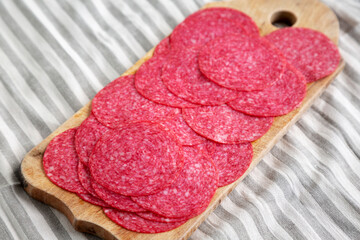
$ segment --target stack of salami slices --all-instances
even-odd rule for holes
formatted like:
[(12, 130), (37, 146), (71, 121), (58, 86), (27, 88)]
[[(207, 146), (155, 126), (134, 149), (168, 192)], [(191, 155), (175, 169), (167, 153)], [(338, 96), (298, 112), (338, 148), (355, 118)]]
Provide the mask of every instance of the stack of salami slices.
[(202, 213), (208, 206), (217, 188), (232, 183), (241, 177), (250, 165), (253, 153), (251, 142), (260, 138), (269, 130), (275, 117), (289, 113), (300, 105), (306, 93), (306, 84), (320, 79), (332, 73), (340, 62), (340, 55), (335, 45), (323, 34), (310, 29), (300, 28), (283, 28), (261, 38), (255, 22), (244, 13), (230, 8), (209, 8), (194, 13), (176, 27), (171, 35), (160, 42), (151, 58), (142, 65), (134, 75), (123, 76), (110, 83), (96, 95), (92, 102), (92, 113), (79, 127), (70, 129), (55, 137), (48, 146), (43, 157), (44, 170), (49, 179), (58, 186), (76, 194), (84, 200), (102, 207), (104, 212), (110, 219), (127, 229), (138, 232), (153, 233), (171, 230), (183, 224), (189, 219)]

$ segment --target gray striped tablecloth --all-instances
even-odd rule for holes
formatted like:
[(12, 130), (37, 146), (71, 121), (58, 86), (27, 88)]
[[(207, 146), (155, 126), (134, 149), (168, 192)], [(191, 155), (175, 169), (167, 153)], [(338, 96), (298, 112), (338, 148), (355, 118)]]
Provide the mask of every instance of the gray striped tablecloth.
[[(205, 2), (201, 0), (126, 0), (81, 1), (67, 0), (30, 0), (16, 1), (0, 0), (0, 239), (97, 239), (92, 236), (75, 231), (63, 214), (29, 197), (20, 186), (17, 171), (24, 155), (91, 99), (101, 88), (124, 72), (171, 31), (180, 22), (188, 15), (201, 7)], [(347, 64), (344, 70), (312, 107), (251, 173), (208, 218), (190, 238), (193, 239), (360, 239), (360, 44), (360, 1), (346, 1), (326, 0), (325, 3), (333, 9), (339, 18), (341, 30), (340, 41), (341, 52)]]

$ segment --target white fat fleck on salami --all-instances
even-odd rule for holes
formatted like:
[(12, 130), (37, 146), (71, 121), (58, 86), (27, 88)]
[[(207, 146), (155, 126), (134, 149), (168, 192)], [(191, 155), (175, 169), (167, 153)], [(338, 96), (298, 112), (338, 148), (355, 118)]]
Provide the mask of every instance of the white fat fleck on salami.
[(114, 222), (128, 230), (136, 232), (145, 233), (158, 233), (162, 232), (169, 231), (178, 227), (187, 221), (182, 221), (169, 223), (152, 221), (145, 219), (134, 213), (120, 211), (113, 209), (104, 208), (103, 210), (106, 215)]
[(168, 223), (173, 222), (185, 221), (189, 219), (188, 217), (176, 218), (167, 218), (152, 212), (146, 211), (148, 212), (141, 212), (137, 213), (139, 216), (145, 219), (153, 221), (162, 222)]
[(162, 69), (162, 79), (166, 87), (174, 94), (190, 102), (202, 105), (219, 105), (231, 101), (237, 97), (237, 91), (224, 88), (212, 82), (200, 72), (198, 62), (198, 54), (201, 46), (193, 46), (186, 48), (181, 48), (173, 49), (169, 55), (167, 60)]
[(126, 124), (131, 122), (148, 121), (155, 121), (153, 122), (164, 121), (172, 118), (181, 111), (177, 108), (170, 107), (156, 103), (145, 98), (136, 91), (134, 84), (134, 75), (129, 75), (118, 78), (109, 84), (99, 92), (97, 93), (92, 102), (92, 113), (94, 114), (98, 121), (110, 128), (115, 128), (123, 124)]
[(131, 197), (134, 201), (144, 208), (150, 211), (169, 218), (193, 217), (204, 211), (210, 202), (217, 188), (218, 182), (218, 173), (211, 159), (204, 155), (200, 148), (196, 147), (184, 147), (184, 167), (179, 176), (171, 186), (156, 194), (138, 197)]
[(95, 181), (106, 188), (117, 193), (128, 196), (138, 196), (156, 193), (170, 185), (177, 177), (183, 166), (183, 152), (182, 147), (175, 136), (171, 132), (166, 130), (161, 126), (157, 124), (146, 122), (140, 123), (133, 123), (106, 133), (99, 139), (90, 157), (89, 166), (91, 174)]
[(318, 80), (329, 75), (337, 69), (341, 57), (337, 47), (327, 36), (320, 32), (311, 29), (303, 28), (295, 28), (285, 28), (277, 30), (264, 37), (266, 39), (277, 47), (284, 55), (289, 63), (296, 67), (305, 77), (308, 83)]
[(268, 87), (278, 80), (283, 73), (285, 68), (285, 59), (277, 49), (265, 40), (244, 35), (236, 34), (230, 34), (212, 41), (205, 45), (201, 50), (199, 54), (199, 67), (202, 73), (212, 81), (224, 87), (241, 91), (248, 91), (261, 90)]
[(202, 143), (206, 141), (206, 139), (201, 136), (191, 129), (188, 125), (183, 118), (181, 114), (178, 115), (178, 116), (169, 121), (164, 122), (159, 125), (161, 125), (173, 132), (174, 134), (178, 139), (182, 146), (194, 146)]
[(150, 100), (163, 105), (174, 107), (193, 107), (198, 106), (178, 97), (169, 91), (162, 81), (161, 76), (162, 68), (167, 59), (166, 57), (157, 55), (153, 57), (147, 61), (143, 64), (141, 66), (136, 73), (135, 78), (135, 86), (137, 90), (141, 95)]
[(169, 37), (167, 37), (160, 41), (160, 42), (155, 48), (154, 50), (153, 57), (156, 56), (166, 56), (170, 50), (171, 46), (170, 47)]
[(241, 177), (249, 167), (252, 160), (253, 154), (253, 149), (251, 143), (233, 144), (223, 144), (217, 143), (209, 140), (204, 144), (218, 171), (219, 175), (219, 182), (218, 186), (221, 187), (232, 183)]
[(79, 126), (75, 135), (75, 145), (80, 161), (86, 165), (87, 167), (89, 157), (96, 143), (101, 136), (110, 129), (102, 124), (97, 120), (93, 114), (91, 114), (88, 118), (84, 120), (80, 126)]
[(229, 144), (233, 144), (254, 141), (264, 135), (270, 128), (273, 121), (273, 117), (257, 117), (244, 114), (233, 109), (226, 105), (220, 106), (206, 106), (195, 108), (185, 108), (182, 112), (184, 119), (193, 130), (204, 137), (219, 143)]
[(99, 184), (97, 183), (93, 180), (91, 184), (93, 188), (99, 197), (105, 202), (112, 207), (117, 209), (118, 210), (126, 211), (131, 212), (145, 212), (146, 210), (134, 202), (129, 196), (125, 196), (111, 191), (103, 187)]
[(234, 109), (243, 113), (255, 116), (280, 116), (288, 113), (300, 105), (306, 94), (306, 79), (299, 71), (289, 64), (287, 64), (285, 71), (281, 78), (271, 86), (261, 91), (243, 92), (240, 93), (238, 98), (228, 103), (229, 106)]
[(259, 31), (254, 21), (247, 15), (237, 10), (230, 8), (205, 8), (207, 9), (200, 10), (189, 16), (175, 28), (170, 37), (170, 42), (172, 48), (196, 45), (202, 45), (213, 39), (224, 35), (230, 32), (259, 36)]
[(75, 148), (74, 140), (76, 131), (76, 128), (72, 128), (67, 130), (53, 138), (47, 147), (44, 154), (43, 159), (43, 165), (46, 176), (56, 185), (68, 191), (81, 194), (87, 194), (87, 192), (80, 183), (77, 170), (79, 161)]

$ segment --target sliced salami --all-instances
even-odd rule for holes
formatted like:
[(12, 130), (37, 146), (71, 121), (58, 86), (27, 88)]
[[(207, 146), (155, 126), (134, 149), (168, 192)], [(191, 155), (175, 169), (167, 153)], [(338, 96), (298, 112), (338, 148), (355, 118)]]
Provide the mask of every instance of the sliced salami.
[(95, 205), (102, 207), (111, 207), (103, 201), (97, 197), (96, 197), (91, 194), (87, 193), (85, 194), (77, 194), (81, 199)]
[(277, 47), (285, 56), (288, 62), (298, 69), (305, 77), (308, 83), (318, 80), (329, 75), (336, 70), (341, 58), (340, 54), (336, 45), (324, 34), (314, 30), (306, 28), (293, 28), (283, 28), (275, 31), (264, 37), (266, 39)]
[(123, 124), (140, 121), (165, 121), (174, 117), (180, 111), (178, 108), (174, 108), (152, 102), (145, 98), (136, 91), (134, 84), (134, 75), (129, 75), (118, 78), (109, 84), (99, 92), (97, 93), (92, 102), (92, 113), (94, 114), (98, 121), (110, 128), (115, 128)]
[(233, 109), (226, 105), (220, 106), (206, 106), (195, 108), (187, 108), (183, 109), (183, 116), (188, 125), (197, 133), (213, 141), (226, 144), (233, 144), (254, 141), (264, 135), (270, 128), (273, 121), (273, 117), (256, 117), (244, 114)]
[(178, 227), (186, 222), (186, 221), (175, 222), (169, 223), (152, 221), (145, 219), (134, 213), (119, 211), (114, 209), (104, 208), (103, 210), (106, 215), (113, 221), (119, 225), (131, 231), (143, 233), (158, 233), (162, 232), (169, 231)]
[(280, 116), (288, 113), (300, 105), (306, 94), (306, 81), (304, 76), (290, 64), (287, 64), (285, 71), (281, 78), (271, 86), (261, 91), (243, 92), (240, 93), (238, 98), (228, 103), (231, 108), (249, 115), (258, 116)]
[(183, 118), (181, 114), (178, 115), (178, 116), (169, 121), (161, 123), (161, 125), (173, 132), (174, 134), (178, 139), (182, 146), (194, 146), (202, 143), (206, 141), (206, 139), (201, 136), (191, 129), (188, 125)]
[(128, 196), (121, 195), (106, 189), (99, 184), (94, 181), (92, 181), (92, 186), (95, 191), (99, 197), (100, 198), (110, 206), (119, 210), (131, 212), (145, 212), (146, 210), (137, 204)]
[(205, 45), (201, 50), (199, 54), (199, 66), (202, 73), (212, 81), (224, 87), (241, 91), (248, 91), (261, 90), (270, 86), (280, 78), (285, 68), (285, 59), (277, 48), (262, 38), (256, 38), (249, 36), (237, 34), (230, 34), (212, 41)]
[(198, 54), (201, 46), (193, 46), (186, 48), (181, 48), (173, 49), (169, 55), (167, 60), (162, 70), (162, 80), (168, 89), (177, 96), (194, 103), (202, 105), (220, 105), (237, 98), (237, 91), (224, 88), (214, 83), (207, 78), (200, 72), (198, 62)]
[(82, 122), (83, 123), (79, 126), (75, 135), (75, 145), (80, 161), (86, 165), (87, 167), (89, 157), (96, 143), (101, 136), (110, 129), (102, 124), (97, 120), (93, 114), (90, 114), (90, 116)]
[(169, 37), (167, 37), (160, 41), (160, 42), (155, 48), (154, 50), (153, 57), (156, 56), (166, 56), (170, 50), (170, 44)]
[(175, 136), (169, 131), (165, 130), (162, 126), (153, 123), (144, 122), (130, 124), (124, 127), (107, 132), (100, 138), (95, 147), (90, 158), (89, 165), (91, 174), (95, 181), (104, 187), (117, 193), (128, 196), (137, 196), (153, 194), (171, 185), (178, 175), (183, 166), (183, 154), (182, 147)]
[(167, 218), (160, 215), (156, 214), (152, 212), (141, 212), (136, 214), (140, 215), (139, 216), (145, 219), (153, 221), (162, 222), (168, 222), (166, 223), (174, 222), (185, 221), (189, 219), (188, 217), (178, 218)]
[(189, 16), (181, 23), (176, 27), (170, 37), (170, 42), (172, 47), (186, 47), (194, 45), (202, 45), (213, 39), (224, 35), (230, 32), (235, 33), (247, 34), (257, 36), (259, 36), (259, 32), (258, 28), (252, 19), (245, 14), (237, 10), (230, 8), (205, 8), (207, 9), (200, 10)]
[(80, 160), (79, 162), (78, 169), (78, 174), (79, 180), (81, 184), (86, 190), (88, 193), (96, 197), (98, 197), (98, 196), (93, 188), (91, 184), (91, 177), (90, 172), (87, 165), (83, 164)]
[(79, 160), (75, 148), (74, 140), (76, 131), (76, 128), (71, 128), (58, 135), (50, 142), (45, 151), (43, 158), (43, 165), (46, 176), (56, 185), (68, 191), (80, 194), (87, 194), (87, 191), (83, 187), (79, 181), (77, 167), (78, 169)]
[(135, 78), (135, 86), (138, 92), (143, 96), (148, 99), (157, 103), (173, 107), (193, 107), (198, 106), (178, 97), (169, 91), (162, 81), (161, 76), (162, 68), (167, 59), (163, 56), (157, 55), (147, 61), (143, 64), (141, 66), (136, 73)]
[(156, 194), (138, 197), (131, 197), (134, 201), (144, 208), (150, 211), (169, 218), (193, 217), (204, 211), (210, 202), (217, 188), (218, 182), (218, 173), (211, 159), (205, 156), (201, 150), (197, 147), (184, 147), (184, 167), (179, 176), (171, 186)]
[(216, 167), (219, 173), (219, 187), (221, 187), (232, 183), (242, 176), (249, 166), (252, 160), (253, 153), (253, 149), (251, 143), (233, 144), (222, 144), (211, 141), (207, 141), (205, 144), (206, 148)]

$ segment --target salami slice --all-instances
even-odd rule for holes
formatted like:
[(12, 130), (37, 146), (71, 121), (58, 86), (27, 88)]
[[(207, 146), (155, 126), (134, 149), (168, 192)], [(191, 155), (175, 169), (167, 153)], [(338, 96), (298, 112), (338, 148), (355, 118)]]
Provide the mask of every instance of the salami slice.
[(94, 181), (92, 181), (92, 186), (95, 191), (99, 197), (100, 198), (110, 206), (119, 210), (131, 212), (145, 212), (146, 210), (137, 204), (128, 196), (121, 195), (106, 189), (99, 184)]
[(167, 59), (163, 56), (158, 55), (153, 57), (147, 61), (143, 64), (141, 66), (136, 73), (135, 78), (135, 86), (138, 92), (143, 96), (148, 99), (157, 103), (169, 106), (176, 107), (193, 107), (198, 106), (178, 97), (169, 91), (162, 81), (161, 76), (162, 68)]
[(167, 37), (160, 41), (160, 42), (155, 48), (154, 50), (153, 57), (156, 56), (166, 56), (170, 50), (170, 46), (169, 37)]
[(80, 160), (79, 162), (78, 169), (78, 174), (79, 180), (81, 184), (86, 190), (88, 193), (96, 197), (98, 197), (95, 191), (91, 185), (91, 177), (90, 172), (87, 165), (83, 164)]
[(119, 225), (131, 231), (143, 233), (158, 233), (168, 231), (176, 228), (185, 223), (186, 221), (168, 223), (152, 221), (145, 219), (134, 213), (119, 211), (114, 209), (104, 208), (103, 210), (106, 215), (113, 221)]
[(241, 113), (232, 109), (226, 105), (220, 106), (206, 106), (195, 108), (187, 108), (183, 109), (183, 116), (188, 125), (197, 133), (213, 141), (226, 144), (233, 144), (254, 141), (266, 133), (270, 128), (273, 121), (273, 117), (255, 117)]
[(205, 45), (201, 50), (199, 54), (199, 67), (202, 73), (212, 81), (224, 87), (241, 91), (248, 91), (261, 90), (270, 86), (280, 78), (285, 68), (285, 59), (279, 51), (272, 44), (261, 38), (256, 38), (244, 35), (236, 34), (230, 34), (212, 41)]
[(97, 143), (90, 158), (89, 165), (91, 174), (95, 181), (104, 187), (117, 193), (128, 196), (136, 196), (152, 194), (160, 191), (170, 185), (177, 177), (183, 166), (183, 154), (182, 147), (175, 136), (158, 124), (144, 122), (130, 124), (124, 127), (110, 131), (104, 134)]
[(200, 72), (198, 64), (198, 55), (200, 46), (194, 46), (187, 48), (183, 48), (173, 49), (169, 55), (167, 60), (162, 70), (162, 79), (167, 88), (176, 95), (190, 102), (202, 105), (219, 105), (231, 101), (237, 97), (237, 91), (224, 88), (214, 83), (207, 78)]
[(255, 116), (278, 116), (286, 114), (300, 105), (306, 94), (306, 81), (304, 76), (290, 64), (287, 64), (285, 71), (281, 78), (271, 86), (261, 91), (245, 92), (241, 92), (238, 98), (228, 103), (230, 107), (238, 111)]
[(259, 32), (258, 28), (252, 19), (245, 14), (237, 10), (230, 8), (208, 8), (196, 12), (188, 17), (176, 27), (170, 37), (170, 42), (172, 47), (187, 47), (193, 45), (202, 45), (213, 39), (224, 35), (230, 32), (235, 33), (247, 34), (257, 36), (259, 36)]
[(93, 195), (88, 193), (84, 194), (83, 193), (81, 194), (77, 194), (81, 199), (95, 205), (102, 207), (111, 207), (103, 201), (97, 197), (93, 196)]
[(275, 45), (285, 56), (288, 62), (298, 69), (305, 77), (308, 83), (318, 80), (329, 75), (336, 70), (341, 58), (340, 54), (336, 45), (326, 36), (324, 34), (314, 30), (305, 28), (295, 28), (283, 28), (275, 31), (264, 37), (268, 40), (268, 41)]
[(86, 165), (87, 167), (89, 157), (95, 145), (98, 140), (103, 134), (109, 130), (109, 128), (105, 126), (98, 121), (92, 113), (88, 118), (84, 120), (80, 126), (79, 126), (75, 135), (75, 145), (80, 161)]
[(65, 131), (54, 138), (52, 140), (47, 147), (44, 154), (43, 159), (43, 165), (46, 176), (56, 185), (68, 191), (80, 194), (87, 194), (87, 192), (80, 183), (77, 170), (79, 161), (75, 148), (74, 140), (76, 131), (76, 127)]
[(218, 170), (219, 174), (219, 187), (221, 187), (232, 183), (242, 176), (249, 166), (252, 160), (253, 153), (253, 149), (251, 143), (233, 144), (222, 144), (211, 141), (207, 141), (205, 144), (209, 154)]
[(136, 214), (140, 215), (139, 216), (143, 218), (148, 220), (160, 222), (164, 222), (168, 223), (173, 222), (185, 221), (189, 219), (188, 217), (178, 218), (167, 218), (160, 215), (158, 215), (152, 212), (141, 212)]
[(195, 147), (184, 147), (184, 167), (179, 176), (171, 186), (156, 194), (146, 196), (132, 197), (134, 201), (144, 208), (150, 211), (169, 218), (193, 217), (204, 211), (210, 202), (217, 188), (218, 182), (218, 173), (211, 159), (207, 158), (199, 148)]
[(202, 143), (206, 141), (207, 140), (192, 130), (188, 125), (183, 118), (181, 114), (178, 115), (178, 116), (169, 121), (161, 123), (161, 125), (173, 132), (174, 134), (178, 139), (181, 145), (186, 146), (194, 146)]
[(97, 93), (92, 102), (92, 113), (94, 114), (98, 121), (110, 128), (115, 128), (123, 124), (140, 121), (165, 121), (174, 117), (180, 111), (178, 108), (174, 108), (152, 102), (141, 96), (136, 90), (134, 84), (134, 75), (129, 75), (118, 78), (109, 84), (99, 92)]

